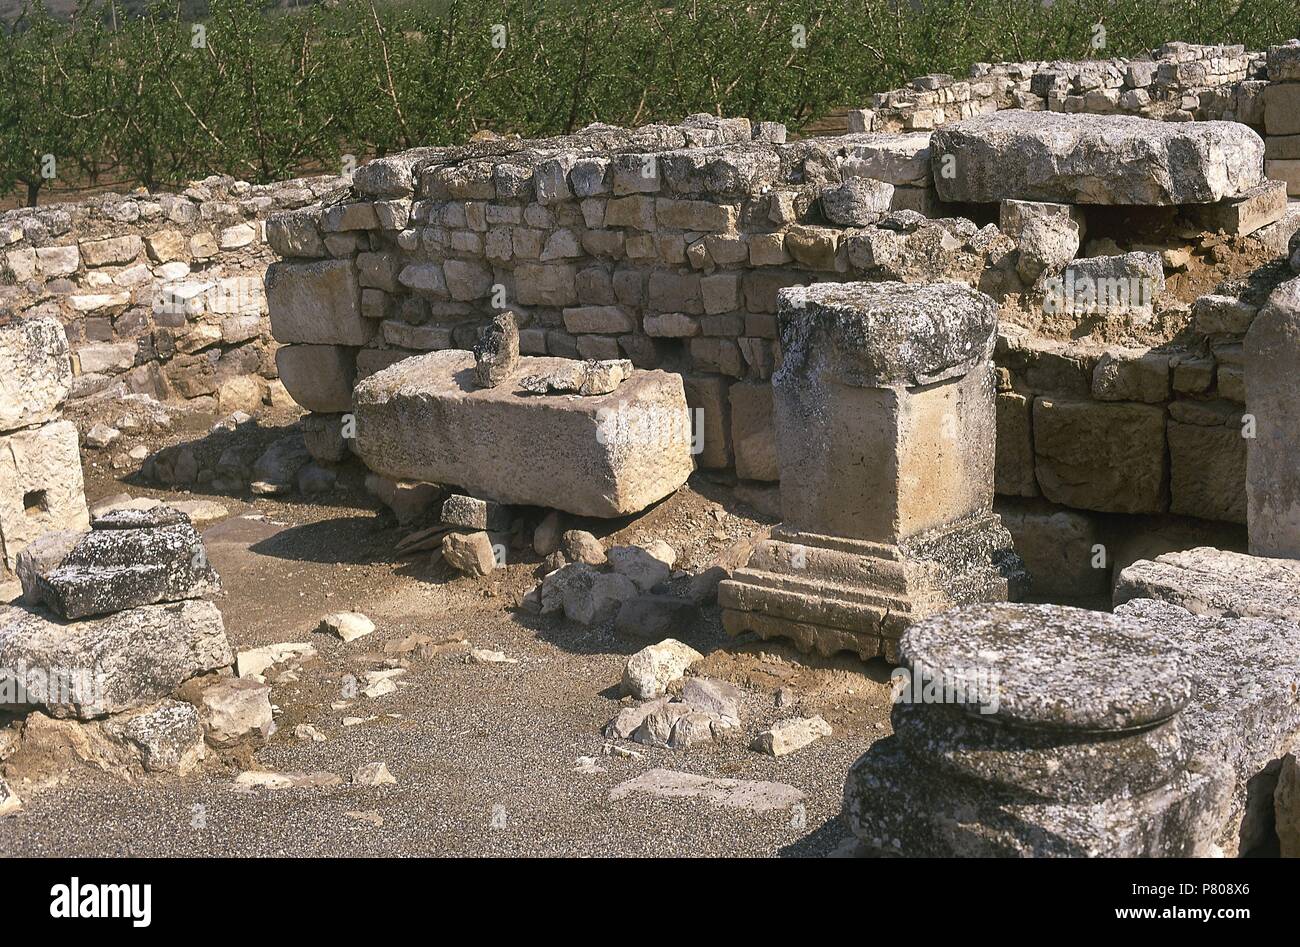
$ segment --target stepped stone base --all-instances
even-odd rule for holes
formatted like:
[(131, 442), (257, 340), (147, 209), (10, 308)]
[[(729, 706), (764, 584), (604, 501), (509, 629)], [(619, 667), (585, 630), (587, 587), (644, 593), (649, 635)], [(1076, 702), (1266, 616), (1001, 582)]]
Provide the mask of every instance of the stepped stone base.
[(782, 637), (792, 640), (801, 650), (828, 656), (847, 649), (865, 659), (883, 655), (889, 661), (897, 661), (897, 643), (904, 630), (919, 619), (961, 604), (1013, 600), (1026, 590), (1029, 578), (998, 515), (988, 514), (915, 536), (899, 546), (800, 532), (777, 526), (771, 537), (758, 545), (747, 565), (718, 587), (724, 627), (732, 636), (749, 630), (764, 638)]

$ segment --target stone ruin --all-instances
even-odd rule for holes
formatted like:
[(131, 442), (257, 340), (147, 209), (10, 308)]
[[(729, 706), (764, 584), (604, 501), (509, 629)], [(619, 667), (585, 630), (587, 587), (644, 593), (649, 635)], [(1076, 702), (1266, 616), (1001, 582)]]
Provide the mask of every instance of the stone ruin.
[[(902, 665), (893, 730), (854, 765), (845, 785), (845, 820), (865, 850), (884, 855), (1237, 855), (1266, 849), (1296, 815), (1275, 802), (1296, 779), (1298, 618), (1288, 596), (1300, 568), (1299, 397), (1295, 338), (1300, 335), (1299, 130), (1300, 42), (1266, 51), (1168, 44), (1143, 61), (977, 65), (969, 81), (927, 76), (850, 116), (850, 134), (788, 141), (783, 126), (707, 116), (631, 130), (596, 124), (563, 139), (497, 138), (376, 158), (351, 178), (262, 193), (225, 181), (181, 198), (113, 204), (112, 214), (159, 223), (142, 237), (77, 237), (49, 213), (8, 218), (7, 257), (26, 319), (3, 330), (0, 417), (6, 443), (0, 535), (24, 596), (0, 618), (0, 662), (95, 664), (106, 672), (103, 703), (49, 700), (30, 713), (11, 769), (38, 787), (49, 747), (84, 746), (102, 768), (176, 773), (272, 724), (265, 684), (227, 672), (233, 660), (212, 595), (219, 585), (187, 516), (168, 508), (87, 518), (72, 427), (56, 417), (67, 396), (171, 389), (227, 407), (274, 398), (273, 377), (309, 415), (266, 467), (255, 494), (292, 491), (309, 459), (327, 472), (359, 459), (371, 490), (405, 522), (432, 517), (437, 524), (403, 541), (474, 577), (496, 570), (514, 507), (547, 510), (532, 544), (544, 565), (525, 610), (636, 629), (653, 642), (629, 660), (622, 685), (635, 700), (605, 726), (609, 738), (680, 750), (733, 737), (742, 724), (738, 692), (699, 676), (669, 691), (701, 654), (670, 636), (684, 601), (661, 592), (677, 557), (667, 544), (605, 548), (586, 532), (561, 530), (561, 514), (609, 519), (640, 515), (701, 471), (780, 523), (738, 561), (692, 582), (691, 603), (718, 602), (726, 631)], [(210, 281), (230, 278), (202, 232), (208, 219), (230, 223), (215, 239), (235, 269), (266, 264), (264, 300), (227, 310)], [(823, 719), (793, 719), (758, 736), (754, 748), (779, 756), (828, 733)], [(161, 281), (195, 303), (171, 326), (142, 301)], [(167, 483), (202, 482), (202, 474), (160, 454), (144, 470)]]

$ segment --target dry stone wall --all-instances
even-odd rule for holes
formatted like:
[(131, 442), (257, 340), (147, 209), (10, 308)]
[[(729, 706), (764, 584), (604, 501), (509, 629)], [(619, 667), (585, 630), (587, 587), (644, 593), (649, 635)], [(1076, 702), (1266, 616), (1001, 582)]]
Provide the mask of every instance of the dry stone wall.
[(265, 219), (272, 213), (316, 202), (345, 182), (331, 177), (292, 180), (269, 185), (252, 185), (225, 176), (198, 181), (178, 194), (103, 194), (85, 202), (16, 210), (0, 215), (0, 319), (54, 317), (66, 328), (74, 372), (71, 397), (131, 392), (162, 398), (207, 400), (228, 411), (260, 403), (275, 372), (262, 283), (264, 271), (272, 256), (265, 242)]

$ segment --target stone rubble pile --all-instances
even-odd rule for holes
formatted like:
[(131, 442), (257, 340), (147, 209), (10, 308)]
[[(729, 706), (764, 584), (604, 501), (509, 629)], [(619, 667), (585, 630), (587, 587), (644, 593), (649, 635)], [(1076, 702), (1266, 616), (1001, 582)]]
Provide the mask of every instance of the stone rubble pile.
[(27, 713), (10, 726), (20, 733), (4, 768), (6, 776), (35, 791), (61, 779), (72, 762), (128, 778), (147, 773), (185, 774), (205, 758), (205, 738), (215, 746), (230, 745), (247, 735), (251, 720), (267, 734), (271, 725), (267, 684), (223, 676), (234, 660), (218, 608), (208, 597), (220, 590), (219, 578), (208, 562), (201, 538), (184, 514), (164, 505), (145, 510), (115, 510), (92, 518), (89, 532), (48, 532), (22, 552), (17, 568), (23, 584), (22, 600), (0, 612), (0, 663), (13, 706), (25, 706)]

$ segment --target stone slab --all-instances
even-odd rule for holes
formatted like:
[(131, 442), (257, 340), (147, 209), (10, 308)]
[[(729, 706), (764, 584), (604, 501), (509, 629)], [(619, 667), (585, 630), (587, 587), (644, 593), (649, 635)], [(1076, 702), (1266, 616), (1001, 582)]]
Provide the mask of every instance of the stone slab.
[(234, 660), (218, 608), (207, 600), (189, 600), (178, 603), (144, 606), (105, 617), (67, 623), (52, 621), (45, 613), (21, 607), (9, 607), (0, 612), (0, 667), (13, 674), (19, 669), (42, 671), (46, 680), (84, 681), (84, 685), (62, 690), (58, 688), (28, 688), (27, 699), (44, 707), (56, 717), (90, 718), (143, 706), (165, 697), (189, 677), (230, 665)]
[[(611, 517), (639, 511), (676, 490), (692, 472), (690, 417), (680, 377), (660, 371), (636, 371), (611, 394), (596, 396), (526, 394), (510, 382), (485, 390), (474, 385), (474, 357), (466, 351), (450, 350), (407, 358), (365, 379), (355, 388), (356, 452), (371, 469), (388, 477), (454, 485), (471, 494), (502, 503), (550, 507), (581, 515)], [(521, 357), (518, 377), (560, 371), (569, 360), (541, 357)]]
[(1114, 604), (1118, 606), (1130, 600), (1142, 598), (1159, 599), (1181, 607), (1195, 614), (1213, 617), (1279, 619), (1300, 623), (1300, 560), (1267, 558), (1202, 546), (1187, 550), (1165, 553), (1152, 560), (1138, 560), (1121, 570), (1114, 591)]
[(1006, 110), (943, 126), (933, 133), (931, 145), (935, 184), (944, 201), (989, 203), (1010, 199), (1082, 204), (1168, 205), (1211, 203), (1244, 194), (1263, 180), (1263, 140), (1248, 127), (1234, 122), (1164, 122), (1136, 117)]
[(1211, 232), (1220, 231), (1234, 235), (1243, 236), (1251, 234), (1263, 227), (1280, 219), (1285, 215), (1287, 207), (1287, 185), (1285, 181), (1275, 180), (1266, 180), (1239, 197), (1226, 199), (1217, 203), (1198, 206), (1194, 215), (1200, 226)]
[[(183, 514), (177, 514), (183, 521), (151, 523), (135, 528), (119, 526), (111, 519), (95, 523), (54, 566), (37, 571), (32, 587), (35, 599), (63, 619), (72, 620), (117, 612), (137, 606), (209, 596), (220, 590), (220, 581), (207, 559), (201, 537)], [(167, 507), (154, 510), (121, 512), (152, 514)]]

